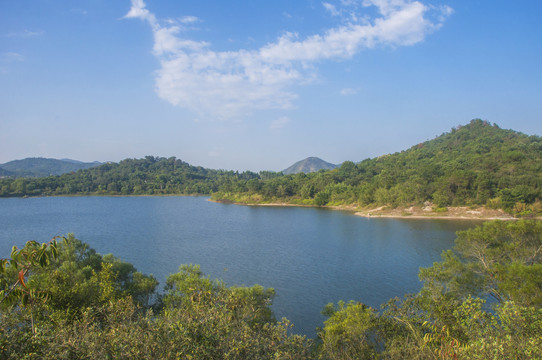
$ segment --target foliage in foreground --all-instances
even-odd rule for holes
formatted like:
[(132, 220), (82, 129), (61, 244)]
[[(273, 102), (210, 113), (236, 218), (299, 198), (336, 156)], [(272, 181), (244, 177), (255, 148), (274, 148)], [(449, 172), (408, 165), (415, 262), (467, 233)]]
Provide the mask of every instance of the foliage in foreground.
[(454, 251), (443, 252), (443, 261), (420, 271), (420, 277), (424, 282), (424, 288), (417, 294), (391, 300), (378, 311), (357, 302), (328, 304), (323, 313), (329, 317), (319, 335), (322, 340), (319, 356), (324, 359), (372, 359), (376, 358), (401, 359), (542, 359), (542, 223), (534, 221), (502, 222), (485, 222), (482, 226), (458, 233)]
[(269, 306), (275, 292), (257, 285), (252, 287), (228, 287), (203, 275), (198, 266), (181, 265), (179, 272), (168, 277), (163, 296), (154, 302), (157, 282), (153, 277), (139, 274), (133, 266), (109, 255), (102, 256), (72, 237), (42, 245), (30, 243), (22, 250), (15, 249), (11, 259), (2, 260), (0, 283), (3, 297), (0, 318), (0, 359), (36, 359), (47, 358), (70, 359), (116, 358), (139, 359), (153, 358), (176, 359), (542, 359), (542, 222), (521, 220), (517, 222), (489, 222), (470, 230), (459, 232), (454, 250), (444, 252), (442, 261), (420, 271), (424, 286), (419, 293), (391, 300), (377, 310), (355, 301), (327, 304), (322, 313), (328, 317), (314, 342), (292, 333), (289, 320), (275, 321)]
[[(42, 248), (58, 250), (58, 254), (47, 256), (47, 264), (32, 263), (29, 267), (17, 254), (37, 254), (41, 248), (31, 241), (20, 251), (14, 251), (15, 257), (2, 261), (1, 290), (23, 287), (22, 295), (28, 289), (31, 294), (40, 292), (43, 296), (25, 301), (10, 294), (10, 301), (3, 302), (0, 317), (0, 359), (105, 359), (109, 358), (140, 359), (160, 358), (169, 359), (241, 359), (304, 358), (311, 348), (305, 337), (290, 334), (292, 325), (286, 319), (276, 322), (269, 308), (274, 292), (257, 285), (252, 287), (230, 287), (204, 277), (198, 266), (181, 266), (179, 272), (168, 277), (165, 294), (156, 302), (154, 309), (148, 306), (158, 284), (154, 277), (142, 275), (132, 266), (110, 255), (101, 256), (71, 235), (57, 244), (44, 244)], [(22, 267), (27, 270), (23, 277), (19, 276)]]

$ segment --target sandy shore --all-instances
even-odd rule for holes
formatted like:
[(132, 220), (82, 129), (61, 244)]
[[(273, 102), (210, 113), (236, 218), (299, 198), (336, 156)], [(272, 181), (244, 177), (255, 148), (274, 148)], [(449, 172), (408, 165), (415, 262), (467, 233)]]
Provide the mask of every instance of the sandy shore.
[[(389, 218), (412, 219), (438, 219), (461, 220), (518, 220), (514, 217), (501, 210), (489, 209), (481, 207), (474, 208), (468, 207), (449, 207), (444, 211), (434, 211), (432, 206), (401, 208), (390, 208), (382, 206), (377, 208), (360, 208), (353, 205), (348, 206), (323, 206), (322, 208), (351, 212), (358, 216), (370, 218)], [(293, 204), (284, 202), (266, 203), (238, 203), (226, 201), (209, 200), (216, 202), (229, 203), (238, 205), (251, 206), (291, 207), (317, 207), (311, 205)], [(542, 220), (539, 216), (536, 220)]]
[(439, 219), (462, 220), (518, 220), (514, 217), (501, 210), (489, 209), (481, 207), (474, 208), (466, 207), (448, 207), (441, 211), (434, 211), (430, 205), (425, 207), (420, 207), (398, 208), (394, 209), (383, 207), (358, 211), (355, 214), (359, 216), (371, 218), (379, 217), (384, 218), (420, 219)]
[(436, 215), (431, 214), (423, 215), (405, 215), (383, 214), (375, 214), (360, 212), (356, 212), (355, 215), (363, 217), (372, 218), (389, 218), (412, 219), (437, 219), (460, 220), (509, 220), (519, 220), (511, 216), (488, 217), (476, 216), (445, 215)]

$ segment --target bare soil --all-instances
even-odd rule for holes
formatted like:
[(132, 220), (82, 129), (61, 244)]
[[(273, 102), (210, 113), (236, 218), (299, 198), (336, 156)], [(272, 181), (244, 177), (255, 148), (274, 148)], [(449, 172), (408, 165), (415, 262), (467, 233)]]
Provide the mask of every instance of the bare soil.
[(451, 207), (436, 209), (431, 205), (427, 205), (423, 207), (395, 208), (381, 207), (356, 211), (356, 215), (367, 217), (379, 217), (402, 218), (424, 218), (447, 219), (469, 219), (492, 220), (496, 219), (503, 220), (514, 220), (515, 218), (501, 210), (478, 207), (474, 208), (470, 207)]
[[(482, 207), (458, 207), (436, 208), (431, 203), (427, 203), (423, 206), (401, 207), (394, 208), (386, 206), (374, 208), (360, 208), (354, 205), (329, 206), (325, 206), (325, 208), (352, 212), (359, 216), (373, 218), (379, 218), (428, 219), (448, 219), (455, 220), (459, 219), (482, 220), (516, 220), (516, 218), (502, 210), (496, 209), (490, 209)], [(253, 206), (306, 207), (315, 207), (310, 205), (305, 205), (293, 204), (284, 202), (251, 204), (226, 201), (216, 201), (223, 202), (234, 203), (238, 205)]]

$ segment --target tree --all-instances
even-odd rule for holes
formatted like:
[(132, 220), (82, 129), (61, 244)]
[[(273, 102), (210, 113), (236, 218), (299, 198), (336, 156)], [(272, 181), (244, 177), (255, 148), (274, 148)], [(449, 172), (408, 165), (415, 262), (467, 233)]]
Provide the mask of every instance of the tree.
[[(121, 358), (144, 359), (153, 358), (178, 359), (304, 359), (309, 357), (311, 343), (305, 337), (291, 334), (292, 325), (285, 319), (279, 322), (274, 319), (270, 306), (274, 291), (257, 285), (250, 287), (228, 287), (220, 281), (212, 281), (201, 272), (198, 266), (182, 265), (179, 272), (168, 277), (162, 309), (156, 313), (137, 297), (153, 293), (157, 283), (153, 277), (140, 274), (133, 266), (111, 255), (102, 256), (87, 245), (70, 235), (57, 244), (55, 238), (51, 243), (40, 245), (31, 241), (21, 250), (14, 248), (11, 259), (2, 259), (2, 296), (13, 297), (21, 287), (23, 294), (41, 291), (46, 297), (32, 312), (19, 301), (3, 302), (0, 311), (0, 359), (80, 358)], [(24, 305), (34, 302), (25, 299)]]
[(459, 299), (463, 299), (470, 294), (475, 295), (490, 296), (499, 302), (512, 301), (524, 306), (542, 306), (542, 223), (537, 221), (521, 220), (514, 222), (491, 221), (472, 229), (459, 232), (454, 251), (445, 251), (442, 256), (443, 261), (420, 271), (420, 279), (425, 282), (424, 291), (432, 296), (440, 294), (448, 294)]
[[(361, 359), (365, 358), (414, 359), (533, 359), (542, 357), (542, 275), (540, 266), (542, 258), (542, 222), (521, 220), (514, 222), (492, 221), (466, 231), (458, 232), (455, 249), (443, 253), (441, 262), (434, 263), (432, 267), (420, 270), (420, 277), (424, 282), (424, 288), (417, 294), (407, 295), (401, 299), (392, 299), (378, 312), (355, 301), (347, 304), (341, 301), (337, 307), (330, 304), (324, 309), (324, 314), (329, 317), (319, 335), (322, 341), (319, 353), (321, 358)], [(494, 297), (488, 306), (485, 298)]]
[[(58, 256), (57, 243), (57, 236), (50, 241), (51, 242), (40, 244), (35, 241), (28, 241), (23, 248), (19, 250), (16, 246), (13, 247), (10, 259), (4, 258), (0, 260), (0, 305), (10, 308), (16, 306), (29, 309), (31, 321), (32, 332), (35, 333), (33, 307), (35, 301), (44, 300), (47, 296), (46, 292), (34, 289), (26, 284), (26, 279), (38, 267), (45, 268)], [(16, 273), (16, 280), (14, 281), (15, 275)]]
[(379, 324), (379, 316), (375, 310), (361, 303), (352, 301), (348, 303), (340, 301), (337, 306), (329, 303), (321, 313), (329, 317), (324, 323), (324, 327), (318, 334), (322, 342), (320, 349), (320, 358), (329, 359), (372, 359), (376, 358), (379, 345), (377, 341)]

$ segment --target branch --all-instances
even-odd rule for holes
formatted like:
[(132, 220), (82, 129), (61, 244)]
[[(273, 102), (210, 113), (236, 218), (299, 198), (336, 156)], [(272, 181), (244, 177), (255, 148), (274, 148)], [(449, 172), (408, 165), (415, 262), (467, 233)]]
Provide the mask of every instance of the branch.
[[(4, 301), (10, 294), (10, 293), (14, 291), (17, 286), (17, 285), (21, 283), (19, 277), (17, 280), (5, 294), (4, 296), (0, 301), (0, 306)], [(23, 272), (22, 276), (24, 279), (24, 277), (27, 273), (29, 269), (27, 268), (28, 269), (24, 269)]]

